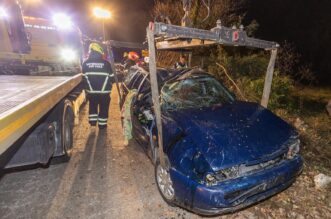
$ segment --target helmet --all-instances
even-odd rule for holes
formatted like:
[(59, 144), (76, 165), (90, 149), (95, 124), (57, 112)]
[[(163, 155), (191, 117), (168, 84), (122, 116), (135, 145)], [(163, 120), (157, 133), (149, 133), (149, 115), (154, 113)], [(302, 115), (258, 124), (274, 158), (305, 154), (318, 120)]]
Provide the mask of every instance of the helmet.
[(89, 52), (94, 51), (101, 54), (102, 55), (104, 55), (104, 51), (102, 47), (97, 43), (91, 43), (89, 47)]
[(123, 58), (127, 58), (128, 57), (128, 53), (126, 52), (123, 53)]
[(128, 59), (135, 61), (137, 61), (140, 57), (137, 52), (132, 52), (134, 51), (128, 53)]

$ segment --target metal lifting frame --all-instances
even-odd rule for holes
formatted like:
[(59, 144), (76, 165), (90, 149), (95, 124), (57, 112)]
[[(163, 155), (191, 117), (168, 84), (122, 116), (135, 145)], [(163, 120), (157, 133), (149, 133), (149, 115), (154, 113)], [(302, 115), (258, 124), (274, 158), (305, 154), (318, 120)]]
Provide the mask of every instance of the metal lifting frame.
[(163, 147), (163, 135), (161, 115), (161, 107), (159, 97), (156, 62), (156, 50), (167, 50), (184, 49), (212, 45), (241, 46), (271, 50), (271, 56), (267, 70), (265, 81), (263, 94), (261, 102), (262, 106), (267, 107), (269, 99), (274, 69), (277, 53), (279, 46), (276, 42), (272, 42), (248, 37), (246, 33), (243, 29), (243, 27), (238, 28), (229, 28), (221, 26), (221, 22), (219, 20), (216, 27), (211, 30), (205, 30), (155, 22), (156, 23), (150, 23), (147, 29), (147, 35), (149, 51), (149, 66), (153, 103), (158, 133), (159, 157), (161, 165), (165, 167), (165, 163)]
[(116, 72), (114, 56), (113, 52), (112, 47), (119, 48), (123, 48), (140, 49), (144, 49), (147, 47), (143, 45), (144, 44), (130, 42), (126, 42), (110, 40), (103, 43), (108, 46), (107, 47), (108, 53), (110, 57), (110, 62), (112, 70), (114, 74), (116, 85), (119, 97), (119, 105), (122, 106), (123, 102), (122, 97), (120, 94), (119, 81), (117, 76), (117, 72)]
[(147, 49), (147, 46), (144, 45), (140, 43), (129, 42), (117, 41), (113, 40), (109, 40), (105, 42), (107, 43), (106, 44), (110, 46), (110, 47), (121, 48), (140, 49)]

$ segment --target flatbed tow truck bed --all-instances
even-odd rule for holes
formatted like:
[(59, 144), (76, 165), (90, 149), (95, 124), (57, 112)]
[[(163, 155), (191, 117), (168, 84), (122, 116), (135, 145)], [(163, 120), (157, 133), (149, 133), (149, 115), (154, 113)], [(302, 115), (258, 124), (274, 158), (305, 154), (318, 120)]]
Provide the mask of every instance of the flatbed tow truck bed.
[(48, 112), (58, 103), (81, 82), (82, 77), (79, 73), (78, 75), (68, 77), (58, 76), (12, 76), (0, 75), (0, 156), (16, 141), (32, 127)]

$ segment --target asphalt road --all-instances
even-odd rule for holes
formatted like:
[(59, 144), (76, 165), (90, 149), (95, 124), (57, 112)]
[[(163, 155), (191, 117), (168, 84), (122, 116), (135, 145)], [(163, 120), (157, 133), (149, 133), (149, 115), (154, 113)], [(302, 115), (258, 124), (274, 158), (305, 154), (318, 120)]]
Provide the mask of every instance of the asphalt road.
[[(70, 162), (51, 166), (47, 168), (38, 168), (5, 174), (0, 180), (0, 218), (113, 218), (122, 218), (126, 219), (135, 218), (201, 218), (196, 215), (177, 207), (170, 207), (161, 199), (154, 180), (154, 168), (151, 162), (138, 145), (134, 143), (124, 146), (116, 92), (114, 90), (111, 104), (109, 126), (107, 132), (92, 131), (87, 122), (87, 106), (83, 108), (80, 117), (81, 123), (75, 127), (74, 151)], [(293, 191), (287, 191), (264, 202), (239, 212), (221, 217), (222, 218), (304, 218), (300, 213), (305, 212), (299, 208), (305, 208), (305, 203), (295, 204), (301, 200), (295, 199), (294, 195), (299, 187), (295, 185)], [(292, 203), (288, 204), (286, 199), (291, 198)], [(329, 213), (329, 206), (324, 210)], [(295, 210), (296, 204), (299, 209)], [(310, 198), (307, 198), (309, 204)]]

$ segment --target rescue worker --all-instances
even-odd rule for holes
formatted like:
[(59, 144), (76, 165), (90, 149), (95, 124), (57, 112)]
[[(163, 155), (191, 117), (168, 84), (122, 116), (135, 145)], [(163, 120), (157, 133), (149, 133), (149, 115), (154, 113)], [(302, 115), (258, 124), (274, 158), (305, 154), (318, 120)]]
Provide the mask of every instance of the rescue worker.
[(127, 60), (125, 61), (124, 68), (127, 69), (128, 69), (133, 66), (136, 65), (136, 64), (138, 61), (140, 57), (137, 52), (132, 51), (128, 53)]
[(177, 69), (188, 68), (188, 65), (187, 65), (185, 57), (182, 55), (181, 54), (180, 59), (179, 61), (175, 63), (174, 68)]
[(124, 52), (123, 54), (123, 58), (121, 62), (122, 64), (123, 62), (123, 66), (124, 65), (128, 58), (128, 52)]
[(84, 61), (82, 68), (84, 77), (86, 84), (87, 97), (89, 101), (89, 122), (91, 126), (96, 126), (97, 123), (100, 129), (108, 128), (107, 127), (108, 114), (110, 102), (110, 95), (112, 87), (112, 83), (114, 82), (114, 73), (112, 72), (111, 65), (108, 61), (103, 58), (105, 54), (103, 48), (97, 43), (91, 43), (89, 47), (89, 54), (88, 59)]

